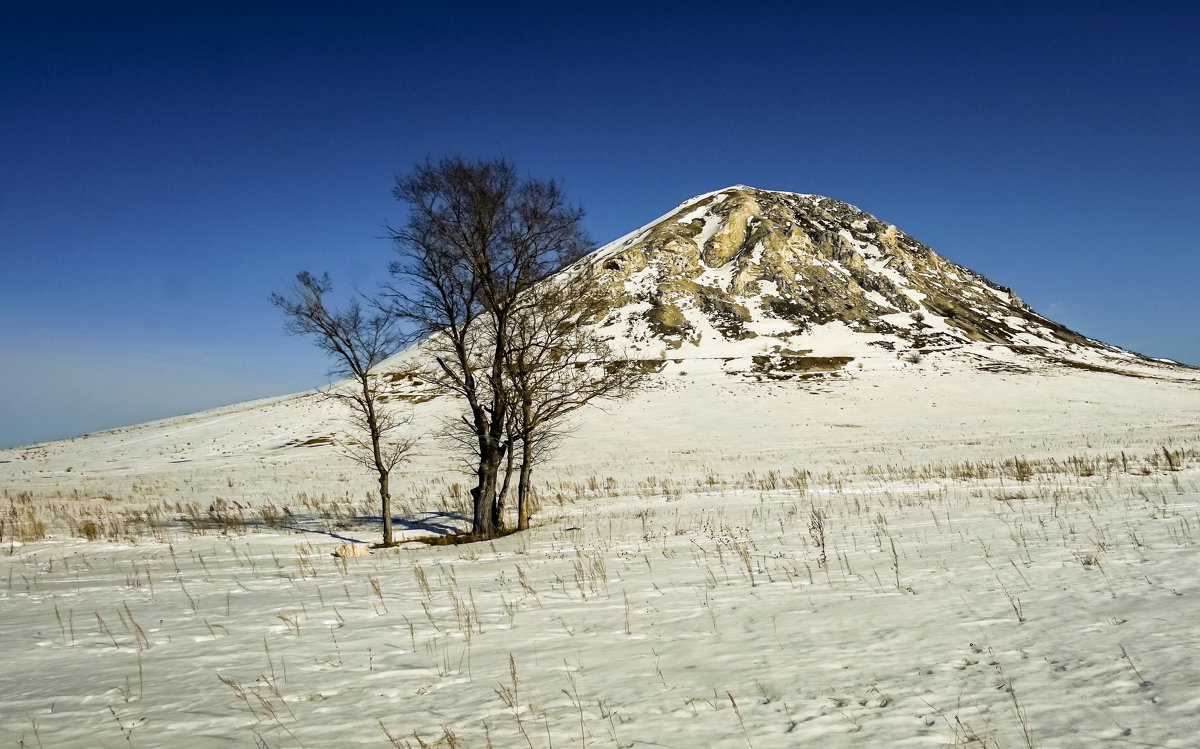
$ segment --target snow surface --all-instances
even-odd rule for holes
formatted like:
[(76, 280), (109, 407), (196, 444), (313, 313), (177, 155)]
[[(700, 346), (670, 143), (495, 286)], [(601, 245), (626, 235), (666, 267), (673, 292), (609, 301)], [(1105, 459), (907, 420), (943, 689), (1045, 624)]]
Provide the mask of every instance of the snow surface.
[[(1192, 746), (1200, 690), (1193, 624), (1200, 619), (1200, 387), (1185, 375), (1155, 379), (1049, 367), (1023, 373), (981, 372), (948, 353), (909, 363), (880, 354), (831, 377), (757, 381), (720, 357), (669, 362), (637, 399), (584, 413), (575, 436), (541, 473), (543, 504), (532, 531), (480, 546), (403, 548), (340, 561), (330, 553), (347, 539), (375, 540), (375, 526), (352, 522), (320, 532), (251, 526), (250, 532), (194, 534), (175, 524), (148, 535), (89, 542), (58, 532), (49, 540), (19, 544), (6, 534), (0, 564), (0, 639), (8, 655), (0, 676), (0, 735), (12, 744), (64, 747), (124, 746), (157, 745), (375, 746), (433, 741), (450, 730), (461, 746), (948, 746), (976, 739), (1003, 746), (1113, 745)], [(296, 444), (336, 429), (340, 419), (327, 402), (290, 397), (0, 454), (0, 478), (8, 505), (75, 502), (131, 511), (152, 501), (305, 506), (300, 494), (369, 507), (370, 479), (327, 447)], [(449, 481), (467, 482), (453, 457), (429, 440), (396, 484), (413, 522), (437, 523), (455, 510)], [(1034, 466), (1024, 481), (996, 466), (1018, 456)], [(419, 405), (426, 420), (449, 407), (440, 399)], [(1169, 471), (1164, 448), (1180, 463)]]

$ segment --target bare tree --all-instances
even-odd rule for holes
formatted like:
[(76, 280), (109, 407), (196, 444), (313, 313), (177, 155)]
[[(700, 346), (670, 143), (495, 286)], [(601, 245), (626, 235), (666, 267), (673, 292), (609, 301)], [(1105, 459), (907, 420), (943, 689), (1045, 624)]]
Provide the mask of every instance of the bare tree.
[[(576, 264), (523, 293), (515, 309), (505, 364), (514, 403), (510, 416), (509, 453), (505, 481), (507, 487), (519, 442), (520, 452), (517, 491), (518, 530), (528, 528), (533, 466), (549, 456), (566, 433), (566, 416), (597, 399), (615, 399), (627, 395), (642, 383), (644, 370), (630, 365), (623, 352), (616, 352), (587, 325), (605, 314), (609, 301), (594, 281), (590, 265)], [(496, 511), (501, 513), (504, 494), (502, 490)]]
[(324, 301), (332, 286), (327, 274), (317, 277), (304, 270), (297, 274), (294, 286), (285, 294), (273, 293), (270, 300), (285, 313), (285, 328), (289, 333), (310, 336), (319, 349), (332, 359), (331, 375), (350, 379), (353, 383), (332, 383), (324, 394), (347, 405), (350, 409), (352, 426), (349, 436), (336, 442), (346, 455), (377, 475), (380, 496), (384, 547), (394, 545), (389, 480), (391, 471), (409, 455), (415, 443), (414, 439), (403, 434), (412, 417), (400, 415), (386, 404), (386, 385), (375, 367), (398, 351), (404, 343), (396, 317), (378, 307), (365, 313), (359, 299), (352, 300), (343, 310), (330, 310)]
[(471, 437), (471, 448), (476, 466), (476, 485), (472, 490), (472, 535), (476, 538), (492, 538), (502, 530), (502, 513), (498, 512), (500, 470), (510, 452), (513, 409), (519, 406), (508, 370), (513, 336), (523, 293), (587, 250), (591, 244), (581, 228), (582, 210), (568, 205), (559, 186), (553, 181), (519, 177), (511, 164), (502, 160), (470, 163), (456, 157), (418, 165), (410, 175), (398, 178), (393, 194), (410, 209), (406, 226), (391, 231), (401, 258), (390, 267), (394, 279), (389, 289), (394, 311), (422, 339), (433, 364), (422, 373), (433, 386), (462, 398), (467, 406), (461, 422)]

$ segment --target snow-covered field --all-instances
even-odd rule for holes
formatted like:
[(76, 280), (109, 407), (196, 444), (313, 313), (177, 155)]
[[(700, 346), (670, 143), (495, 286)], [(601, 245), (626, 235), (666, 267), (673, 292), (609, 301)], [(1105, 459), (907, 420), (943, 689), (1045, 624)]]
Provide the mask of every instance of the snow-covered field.
[[(554, 746), (1194, 746), (1200, 689), (1195, 623), (1200, 620), (1200, 391), (1192, 373), (1169, 370), (1141, 378), (1067, 368), (983, 373), (952, 356), (929, 355), (918, 363), (862, 356), (839, 377), (756, 381), (722, 359), (667, 361), (652, 390), (630, 401), (585, 414), (575, 435), (541, 474), (543, 505), (531, 532), (483, 545), (399, 548), (341, 561), (330, 554), (346, 538), (373, 542), (378, 529), (351, 516), (371, 512), (370, 479), (320, 441), (338, 421), (326, 403), (287, 397), (0, 455), (5, 525), (0, 561), (1, 737), (5, 745), (61, 747), (122, 746), (333, 745)], [(430, 440), (399, 481), (402, 507), (421, 525), (452, 519), (467, 485), (453, 458)], [(39, 518), (52, 539), (22, 542), (22, 527)], [(420, 404), (427, 423), (447, 403)]]

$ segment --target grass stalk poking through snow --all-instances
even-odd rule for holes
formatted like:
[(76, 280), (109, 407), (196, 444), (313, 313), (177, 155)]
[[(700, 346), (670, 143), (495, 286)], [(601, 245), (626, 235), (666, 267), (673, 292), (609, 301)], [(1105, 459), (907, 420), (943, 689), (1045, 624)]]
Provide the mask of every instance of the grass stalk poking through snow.
[(753, 745), (750, 736), (749, 732), (746, 727), (739, 708), (731, 692), (727, 691), (727, 695), (730, 701), (733, 710), (747, 742), (748, 746), (753, 749)]
[(494, 690), (506, 707), (512, 711), (519, 733), (524, 737), (530, 749), (534, 749), (531, 739), (524, 726), (521, 717), (521, 709), (518, 690), (519, 684), (514, 658), (510, 652), (509, 657), (509, 668), (511, 683), (511, 687), (503, 684)]

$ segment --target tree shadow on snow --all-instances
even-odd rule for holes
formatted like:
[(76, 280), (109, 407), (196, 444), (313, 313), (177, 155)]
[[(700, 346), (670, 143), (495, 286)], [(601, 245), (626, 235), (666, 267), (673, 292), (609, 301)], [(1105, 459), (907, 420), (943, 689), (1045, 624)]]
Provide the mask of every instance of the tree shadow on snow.
[[(461, 529), (461, 524), (469, 522), (468, 518), (460, 513), (451, 511), (431, 511), (412, 516), (393, 517), (392, 522), (395, 530), (406, 531), (420, 531), (438, 535), (449, 535), (459, 533)], [(381, 527), (382, 521), (381, 516), (357, 516), (356, 521), (360, 524), (372, 524)]]

